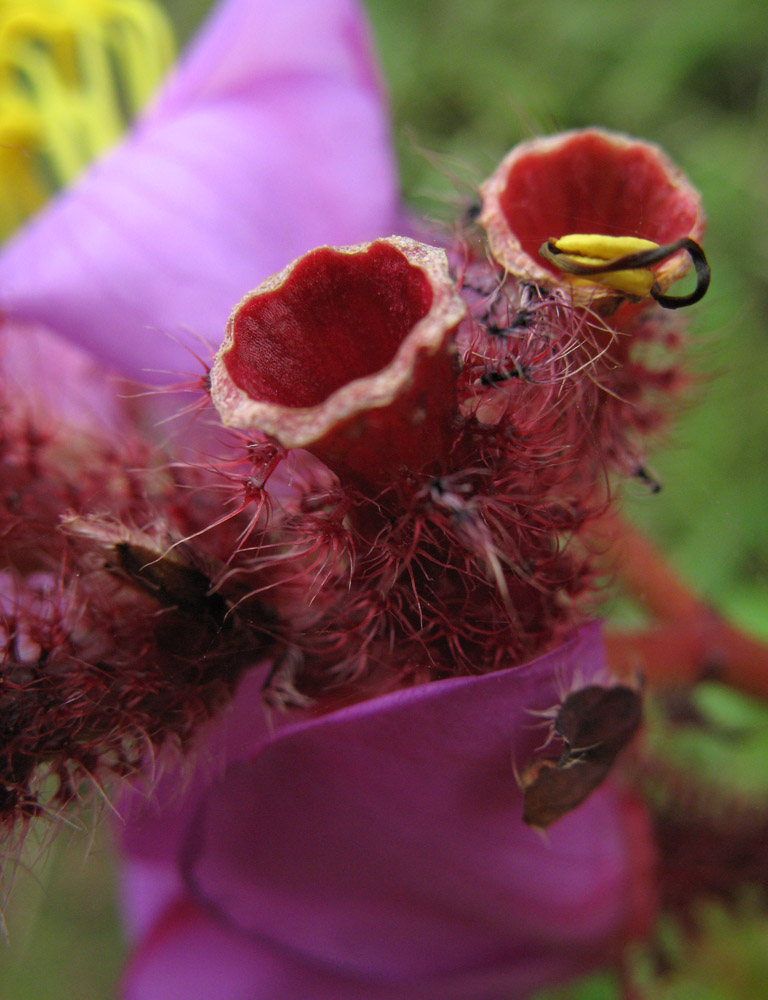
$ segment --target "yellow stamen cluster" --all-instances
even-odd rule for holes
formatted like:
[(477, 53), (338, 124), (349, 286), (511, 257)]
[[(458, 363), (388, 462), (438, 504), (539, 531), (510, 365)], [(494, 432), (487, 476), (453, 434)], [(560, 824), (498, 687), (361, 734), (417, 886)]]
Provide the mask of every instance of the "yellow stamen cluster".
[(0, 0), (0, 233), (2, 239), (59, 188), (72, 180), (91, 160), (119, 138), (126, 125), (147, 101), (173, 61), (175, 47), (172, 32), (163, 11), (150, 0)]

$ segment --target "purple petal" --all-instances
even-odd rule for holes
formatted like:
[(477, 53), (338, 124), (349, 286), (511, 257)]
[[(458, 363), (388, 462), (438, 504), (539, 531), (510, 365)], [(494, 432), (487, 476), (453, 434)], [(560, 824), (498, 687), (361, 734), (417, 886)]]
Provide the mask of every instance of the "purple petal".
[(237, 933), (217, 922), (190, 898), (179, 897), (166, 910), (132, 956), (124, 975), (122, 1000), (297, 1000), (456, 1000), (519, 1000), (547, 982), (562, 980), (574, 974), (572, 955), (551, 950), (546, 969), (538, 952), (526, 954), (522, 948), (497, 967), (480, 967), (418, 981), (389, 983), (346, 975), (340, 971), (310, 965), (269, 945)]
[[(365, 984), (321, 970), (304, 967), (269, 948), (235, 934), (210, 919), (200, 907), (191, 900), (182, 898), (169, 907), (133, 956), (125, 972), (122, 995), (127, 1000), (274, 1000), (363, 1000), (390, 996), (375, 985)], [(422, 999), (435, 1000), (434, 994)]]
[(199, 368), (183, 345), (208, 355), (201, 341), (218, 344), (230, 310), (244, 293), (315, 244), (360, 242), (389, 230), (394, 214), (395, 188), (386, 121), (359, 12), (349, 0), (284, 0), (280, 5), (232, 0), (221, 8), (155, 106), (119, 147), (99, 162), (11, 240), (0, 258), (0, 307), (9, 317), (38, 321), (74, 340), (126, 374), (144, 377), (147, 370), (194, 371)]
[(176, 860), (189, 823), (193, 821), (202, 796), (213, 782), (220, 780), (228, 764), (248, 757), (269, 738), (274, 726), (262, 708), (261, 691), (268, 666), (250, 670), (239, 684), (234, 700), (199, 734), (197, 745), (188, 752), (189, 761), (181, 761), (169, 754), (159, 760), (155, 769), (160, 775), (152, 784), (150, 793), (142, 786), (124, 789), (118, 804), (118, 811), (124, 822), (119, 829), (120, 843), (124, 857), (121, 891), (122, 914), (131, 939), (144, 932), (157, 918), (164, 908), (180, 891), (182, 884)]
[(80, 431), (115, 438), (125, 434), (124, 417), (116, 394), (117, 380), (105, 379), (103, 371), (90, 355), (47, 330), (34, 324), (0, 322), (0, 378), (4, 408), (32, 414), (38, 427), (66, 425), (70, 435)]
[(180, 872), (175, 866), (160, 862), (156, 863), (138, 860), (131, 860), (123, 864), (120, 881), (120, 910), (123, 928), (129, 941), (137, 941), (152, 930), (158, 919), (177, 898), (184, 896), (184, 887)]
[[(532, 713), (560, 702), (564, 684), (587, 681), (604, 667), (598, 630), (588, 628), (572, 643), (524, 667), (485, 676), (450, 680), (401, 691), (281, 731), (248, 759), (233, 763), (206, 795), (188, 829), (183, 863), (190, 889), (233, 934), (247, 934), (255, 949), (319, 974), (378, 984), (383, 996), (447, 996), (447, 984), (460, 979), (464, 998), (509, 996), (576, 973), (606, 959), (620, 943), (637, 911), (636, 861), (647, 847), (643, 823), (634, 844), (623, 821), (619, 793), (608, 786), (552, 828), (546, 841), (521, 822), (522, 804), (512, 764), (526, 765), (545, 735)], [(267, 998), (292, 995), (259, 989), (256, 982), (252, 995)], [(495, 980), (504, 985), (496, 992), (486, 987)]]
[(218, 5), (205, 25), (204, 36), (185, 54), (182, 69), (171, 77), (153, 106), (151, 114), (161, 116), (200, 102), (225, 98), (242, 89), (250, 89), (254, 94), (259, 86), (277, 78), (295, 76), (331, 76), (343, 80), (381, 100), (383, 96), (374, 61), (365, 21), (355, 0), (291, 0), (278, 5), (252, 0), (230, 0)]

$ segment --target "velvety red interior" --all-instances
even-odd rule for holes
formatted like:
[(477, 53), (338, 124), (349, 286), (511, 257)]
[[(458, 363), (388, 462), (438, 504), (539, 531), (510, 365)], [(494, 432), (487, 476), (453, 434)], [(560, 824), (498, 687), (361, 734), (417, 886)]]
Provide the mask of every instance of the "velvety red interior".
[(389, 364), (412, 327), (429, 312), (434, 296), (427, 277), (390, 244), (376, 243), (367, 251), (352, 255), (320, 248), (301, 260), (281, 288), (255, 297), (241, 308), (234, 323), (233, 347), (225, 356), (226, 367), (235, 384), (257, 400), (292, 407), (309, 407), (320, 404), (334, 391), (352, 380), (378, 372)]
[(528, 254), (554, 273), (560, 273), (539, 256), (539, 248), (546, 239), (572, 233), (597, 233), (614, 236), (637, 236), (665, 245), (689, 233), (696, 219), (696, 209), (684, 192), (673, 187), (653, 152), (641, 145), (617, 146), (596, 135), (588, 134), (575, 137), (554, 151), (528, 154), (513, 165), (500, 200), (508, 224)]

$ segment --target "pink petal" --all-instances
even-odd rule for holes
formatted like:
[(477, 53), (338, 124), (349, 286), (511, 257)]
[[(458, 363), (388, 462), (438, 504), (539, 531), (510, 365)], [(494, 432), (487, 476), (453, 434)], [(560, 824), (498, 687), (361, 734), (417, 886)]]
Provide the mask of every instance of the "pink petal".
[(330, 0), (321, 4), (288, 0), (279, 5), (232, 0), (223, 6), (148, 115), (116, 150), (99, 162), (10, 241), (0, 258), (0, 308), (10, 317), (38, 321), (78, 343), (127, 374), (140, 376), (148, 370), (199, 371), (184, 344), (208, 357), (210, 351), (200, 340), (218, 344), (232, 306), (264, 277), (316, 244), (356, 242), (389, 230), (394, 213), (395, 189), (386, 122), (358, 9), (348, 0)]
[[(608, 786), (552, 828), (546, 841), (521, 822), (522, 804), (512, 764), (526, 765), (545, 736), (532, 713), (558, 703), (569, 680), (588, 681), (604, 664), (598, 631), (588, 628), (572, 643), (523, 667), (484, 676), (449, 680), (397, 692), (281, 731), (252, 757), (232, 764), (207, 794), (188, 829), (183, 861), (191, 891), (226, 925), (250, 936), (256, 949), (290, 957), (299, 965), (385, 986), (384, 996), (446, 996), (445, 984), (457, 976), (464, 984), (463, 998), (509, 996), (573, 974), (611, 957), (640, 912), (650, 910), (643, 889), (649, 835), (642, 822), (631, 837), (625, 827), (619, 793)], [(484, 983), (499, 976), (504, 989), (468, 988), (474, 977)], [(438, 993), (409, 989), (430, 981)], [(254, 997), (285, 997), (254, 989)]]

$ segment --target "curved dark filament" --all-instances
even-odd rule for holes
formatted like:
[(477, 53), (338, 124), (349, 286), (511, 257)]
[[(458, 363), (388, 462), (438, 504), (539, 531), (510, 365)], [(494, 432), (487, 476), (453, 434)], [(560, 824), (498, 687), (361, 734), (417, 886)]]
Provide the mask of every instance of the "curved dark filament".
[(690, 256), (694, 266), (697, 281), (696, 286), (690, 294), (679, 296), (666, 295), (655, 281), (649, 293), (664, 308), (675, 309), (694, 304), (702, 299), (710, 285), (711, 271), (703, 249), (699, 244), (689, 237), (684, 237), (674, 242), (647, 250), (624, 255), (601, 264), (587, 265), (574, 260), (572, 256), (556, 248), (557, 239), (551, 238), (544, 243), (540, 250), (541, 255), (556, 265), (560, 270), (574, 275), (589, 277), (611, 272), (623, 270), (645, 269), (664, 260), (681, 250), (685, 250)]

